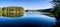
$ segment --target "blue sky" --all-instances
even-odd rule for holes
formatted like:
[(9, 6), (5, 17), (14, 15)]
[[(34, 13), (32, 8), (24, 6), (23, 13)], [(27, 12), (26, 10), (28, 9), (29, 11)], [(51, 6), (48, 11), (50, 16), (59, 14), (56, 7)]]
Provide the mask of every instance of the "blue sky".
[(51, 3), (48, 3), (52, 0), (0, 0), (0, 7), (12, 6), (20, 6), (24, 8), (25, 9), (40, 9), (51, 8), (52, 7)]

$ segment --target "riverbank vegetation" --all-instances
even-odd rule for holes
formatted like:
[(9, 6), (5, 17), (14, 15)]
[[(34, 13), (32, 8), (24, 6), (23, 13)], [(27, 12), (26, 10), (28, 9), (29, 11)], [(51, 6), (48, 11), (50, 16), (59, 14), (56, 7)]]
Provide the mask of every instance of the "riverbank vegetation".
[(0, 17), (2, 14), (2, 8), (0, 8)]
[[(51, 12), (52, 8), (40, 10), (24, 10), (24, 8), (22, 7), (12, 6), (8, 6), (10, 7), (6, 7), (0, 8), (0, 17), (2, 15), (3, 16), (12, 17), (16, 16), (15, 17), (19, 16), (23, 16), (24, 12)], [(54, 15), (50, 13), (51, 14), (45, 14), (43, 15), (52, 16), (53, 18)]]
[(6, 7), (0, 8), (0, 17), (1, 15), (3, 16), (7, 16), (11, 17), (9, 16), (14, 17), (15, 15), (15, 17), (19, 16), (23, 16), (24, 12), (47, 12), (51, 14), (43, 14), (45, 15), (53, 17), (55, 16), (52, 12), (53, 8), (44, 9), (38, 10), (24, 10), (24, 8), (23, 7), (13, 6), (10, 6)]
[(24, 15), (24, 8), (22, 7), (12, 6), (8, 6), (10, 7), (3, 7), (2, 10), (2, 16), (11, 17), (20, 17)]

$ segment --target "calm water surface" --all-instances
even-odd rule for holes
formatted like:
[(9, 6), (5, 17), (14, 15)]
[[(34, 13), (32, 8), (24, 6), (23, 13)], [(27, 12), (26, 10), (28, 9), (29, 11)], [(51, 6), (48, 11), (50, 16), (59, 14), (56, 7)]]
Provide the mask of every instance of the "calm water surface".
[(51, 27), (51, 25), (55, 24), (56, 20), (54, 17), (51, 17), (43, 15), (41, 15), (45, 13), (35, 12), (26, 12), (25, 11), (24, 16), (20, 17), (16, 17), (18, 18), (14, 17), (14, 18), (10, 17), (6, 17), (0, 16), (0, 27), (5, 27), (14, 26), (12, 27), (16, 26), (14, 27), (21, 26), (28, 26), (30, 25), (33, 26), (31, 25), (35, 26), (39, 26), (37, 27), (41, 26), (46, 27)]

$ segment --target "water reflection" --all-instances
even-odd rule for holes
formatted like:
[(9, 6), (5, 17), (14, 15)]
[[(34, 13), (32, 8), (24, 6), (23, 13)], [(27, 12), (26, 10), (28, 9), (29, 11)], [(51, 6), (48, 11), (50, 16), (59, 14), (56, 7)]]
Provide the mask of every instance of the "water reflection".
[(50, 13), (40, 12), (23, 12), (25, 13), (17, 12), (12, 12), (8, 11), (10, 12), (2, 13), (3, 18), (4, 17), (31, 17), (29, 16), (34, 17), (38, 17), (36, 16), (40, 17), (42, 15), (43, 16), (45, 16), (41, 14), (48, 14)]
[[(56, 21), (56, 19), (52, 17), (49, 17), (41, 14), (40, 12), (26, 12), (24, 14), (23, 17), (13, 18), (12, 17), (2, 17), (2, 18), (0, 18), (0, 22), (2, 22), (2, 23), (0, 23), (1, 26), (3, 26), (3, 25), (7, 27), (7, 25), (10, 26), (12, 24), (14, 27), (17, 26), (17, 25), (21, 27), (22, 26), (23, 27), (23, 26), (27, 26), (28, 25), (30, 26), (30, 24), (32, 25), (33, 24), (33, 26), (35, 25), (35, 26), (41, 26), (41, 25), (45, 27), (51, 27), (51, 25), (55, 24)], [(18, 24), (16, 25), (16, 24)], [(5, 15), (6, 16), (6, 15)], [(1, 24), (2, 24), (2, 25)]]
[(5, 17), (21, 17), (25, 14), (23, 13), (19, 13), (21, 12), (16, 13), (18, 12), (14, 13), (8, 12), (5, 14), (6, 13), (2, 13), (2, 16)]

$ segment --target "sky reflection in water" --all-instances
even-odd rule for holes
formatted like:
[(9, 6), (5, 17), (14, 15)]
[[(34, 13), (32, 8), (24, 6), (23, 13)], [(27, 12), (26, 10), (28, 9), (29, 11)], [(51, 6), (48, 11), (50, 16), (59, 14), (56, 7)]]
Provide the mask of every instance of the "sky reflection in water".
[[(30, 13), (29, 12), (26, 12), (24, 13), (24, 16), (21, 17), (17, 17), (17, 18), (11, 18), (11, 17), (3, 17), (2, 15), (0, 19), (0, 26), (2, 24), (2, 25), (6, 25), (7, 26), (8, 24), (14, 24), (14, 21), (15, 23), (19, 24), (24, 22), (24, 23), (32, 23), (32, 24), (35, 23), (36, 24), (48, 25), (50, 26), (56, 22), (56, 19), (54, 17), (45, 16), (45, 15), (40, 14), (39, 12), (37, 13), (36, 12), (33, 12), (33, 13), (30, 12)], [(5, 24), (4, 23), (5, 23)], [(7, 24), (6, 24), (7, 23)], [(15, 25), (16, 25), (16, 24)]]

